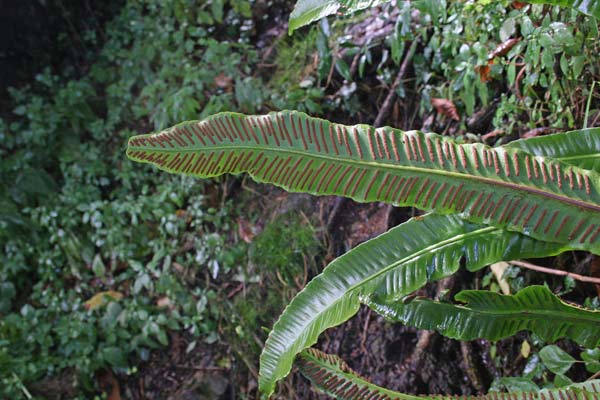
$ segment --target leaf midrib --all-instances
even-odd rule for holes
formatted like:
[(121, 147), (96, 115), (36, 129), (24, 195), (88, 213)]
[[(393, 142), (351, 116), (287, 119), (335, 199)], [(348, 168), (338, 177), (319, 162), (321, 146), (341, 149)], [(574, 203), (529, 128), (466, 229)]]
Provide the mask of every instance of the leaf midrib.
[(204, 150), (195, 148), (191, 149), (152, 149), (136, 147), (130, 147), (134, 150), (174, 153), (179, 153), (205, 151), (227, 151), (244, 150), (261, 151), (267, 153), (279, 153), (292, 154), (308, 158), (320, 158), (332, 162), (342, 163), (354, 165), (363, 165), (369, 167), (394, 169), (427, 174), (434, 174), (446, 177), (454, 177), (458, 179), (471, 180), (522, 191), (528, 193), (537, 195), (544, 198), (549, 198), (584, 209), (600, 212), (600, 205), (593, 204), (539, 189), (500, 180), (495, 180), (490, 178), (467, 174), (430, 168), (426, 168), (389, 164), (384, 164), (370, 161), (340, 158), (333, 159), (325, 155), (309, 153), (289, 149), (281, 148), (274, 149), (270, 147), (256, 146), (220, 146), (208, 147)]

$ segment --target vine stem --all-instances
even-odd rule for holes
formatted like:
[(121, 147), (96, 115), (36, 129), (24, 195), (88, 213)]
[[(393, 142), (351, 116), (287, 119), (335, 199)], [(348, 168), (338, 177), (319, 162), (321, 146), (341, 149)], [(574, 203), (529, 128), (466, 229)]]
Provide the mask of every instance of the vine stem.
[(558, 270), (544, 267), (540, 266), (527, 262), (514, 260), (515, 261), (509, 261), (509, 263), (517, 266), (541, 272), (561, 276), (567, 276), (579, 281), (600, 284), (600, 278), (596, 278), (577, 274), (566, 271)]

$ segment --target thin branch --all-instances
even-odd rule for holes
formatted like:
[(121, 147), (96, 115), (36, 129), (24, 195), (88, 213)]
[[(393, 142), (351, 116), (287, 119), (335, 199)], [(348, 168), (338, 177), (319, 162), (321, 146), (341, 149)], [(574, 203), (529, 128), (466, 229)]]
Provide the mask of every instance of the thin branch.
[(509, 261), (509, 263), (517, 266), (537, 271), (554, 275), (563, 276), (567, 276), (579, 281), (592, 283), (596, 284), (600, 284), (600, 278), (596, 278), (577, 274), (566, 271), (558, 270), (544, 267), (522, 261)]
[(375, 120), (374, 125), (376, 128), (380, 127), (387, 117), (394, 102), (396, 97), (396, 89), (400, 84), (406, 72), (408, 65), (412, 59), (416, 49), (418, 41), (415, 39), (412, 43), (409, 49), (406, 54), (402, 64), (398, 73), (380, 110)]

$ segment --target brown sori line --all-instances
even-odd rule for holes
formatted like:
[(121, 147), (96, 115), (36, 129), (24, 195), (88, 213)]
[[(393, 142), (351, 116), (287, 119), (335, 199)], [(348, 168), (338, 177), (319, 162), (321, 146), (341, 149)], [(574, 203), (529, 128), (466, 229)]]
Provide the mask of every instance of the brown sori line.
[(593, 235), (589, 238), (588, 242), (590, 243), (594, 243), (598, 235), (600, 235), (600, 227), (598, 227), (598, 228)]
[(339, 155), (339, 151), (337, 147), (336, 141), (334, 137), (333, 126), (333, 124), (329, 123), (329, 135), (331, 140), (332, 146), (336, 155)]
[(540, 169), (543, 177), (543, 181), (545, 185), (548, 181), (547, 173), (546, 172), (545, 165), (544, 163), (540, 163)]
[(257, 176), (257, 177), (261, 175), (261, 172), (265, 165), (268, 160), (267, 156), (262, 159), (262, 163), (256, 168), (253, 167), (252, 169), (248, 172), (255, 176)]
[(474, 165), (476, 170), (479, 170), (479, 159), (477, 150), (475, 146), (472, 146), (471, 148)]
[(442, 204), (442, 206), (444, 209), (447, 205), (449, 198), (456, 189), (456, 188), (453, 184), (450, 188), (450, 189), (446, 194), (444, 198), (444, 200)]
[(258, 155), (250, 167), (247, 169), (248, 171), (253, 170), (260, 161), (264, 156), (263, 153), (259, 153)]
[(492, 154), (494, 166), (495, 171), (496, 175), (499, 175), (500, 171), (499, 164), (498, 156), (496, 151), (492, 150)]
[(555, 234), (556, 237), (560, 237), (559, 236), (562, 230), (566, 225), (567, 221), (571, 218), (569, 216), (565, 216), (561, 222), (558, 228), (558, 229)]
[(549, 176), (551, 181), (554, 182), (554, 172), (553, 165), (552, 163), (548, 163), (548, 170)]
[(277, 123), (280, 130), (281, 131), (282, 131), (286, 138), (286, 139), (291, 147), (293, 143), (282, 115), (278, 114), (276, 118)]
[(368, 197), (370, 190), (371, 190), (374, 183), (376, 181), (380, 171), (376, 170), (372, 177), (371, 177), (369, 182), (365, 191), (364, 199), (366, 200)]
[(216, 145), (216, 142), (214, 141), (212, 133), (207, 122), (203, 122), (199, 124), (198, 123), (198, 128), (204, 133), (205, 137), (207, 137), (213, 145)]
[(369, 128), (369, 136), (373, 135), (375, 139), (377, 150), (378, 154), (380, 159), (383, 159), (383, 149), (379, 139), (380, 139), (378, 135), (376, 130), (371, 131)]
[(175, 146), (173, 143), (173, 142), (164, 132), (160, 134), (160, 139), (159, 139), (161, 143), (167, 142), (166, 143), (172, 148), (176, 147)]
[(316, 179), (321, 173), (326, 164), (327, 163), (323, 161), (315, 171), (311, 180), (308, 185), (308, 187), (307, 189), (313, 188)]
[(429, 184), (430, 178), (426, 178), (423, 182), (420, 188), (415, 197), (415, 203), (417, 203), (418, 204), (420, 196), (424, 191), (428, 184)]
[[(326, 171), (325, 172), (319, 184), (316, 189), (317, 192), (321, 192), (322, 188), (326, 181), (326, 177), (327, 178), (331, 176), (329, 175), (335, 164), (330, 164), (330, 165)], [(338, 166), (338, 171), (340, 167), (341, 169), (341, 166)]]
[(513, 202), (513, 199), (511, 199), (507, 202), (509, 203), (504, 208), (500, 214), (500, 215), (498, 218), (498, 222), (501, 223), (503, 223), (502, 222), (508, 213), (510, 215), (508, 211)]
[(318, 139), (317, 130), (317, 122), (316, 120), (312, 120), (312, 130), (314, 137), (314, 141), (316, 146), (317, 152), (321, 152), (321, 147), (320, 143)]
[(590, 234), (595, 227), (595, 224), (593, 224), (588, 227), (588, 228), (583, 234), (580, 238), (579, 242), (581, 243), (585, 243), (584, 242), (589, 234)]
[(223, 138), (227, 138), (231, 142), (235, 141), (234, 140), (233, 136), (229, 131), (223, 122), (220, 118), (215, 118), (215, 121), (217, 128), (221, 134)]
[(190, 167), (193, 160), (196, 155), (196, 153), (191, 153), (191, 156), (182, 168), (181, 172), (185, 174), (186, 173), (188, 172), (188, 168)]
[(360, 139), (358, 131), (356, 127), (354, 127), (353, 130), (354, 135), (353, 137), (354, 139), (354, 143), (358, 153), (360, 159), (364, 159), (362, 149), (360, 143)]
[(179, 160), (180, 154), (181, 153), (176, 153), (174, 158), (172, 159), (171, 160), (169, 164), (167, 164), (167, 168), (169, 168), (171, 169), (174, 164)]
[(362, 173), (359, 176), (357, 180), (351, 193), (351, 197), (354, 197), (358, 188), (360, 187), (361, 182), (365, 175), (367, 171), (366, 169), (363, 169)]
[(475, 215), (480, 218), (483, 214), (484, 210), (486, 206), (490, 200), (492, 196), (492, 193), (488, 193), (487, 197), (485, 199), (482, 203), (479, 209)]
[[(171, 135), (173, 138), (173, 139), (177, 141), (181, 146), (187, 147), (190, 145), (181, 137), (181, 133), (177, 127), (174, 127), (171, 131)], [(153, 143), (154, 141), (152, 137), (151, 137), (149, 137), (149, 141), (150, 139)]]
[[(471, 199), (475, 194), (476, 193), (473, 189), (473, 191), (467, 191), (467, 193), (461, 201), (459, 207), (460, 212), (462, 212), (465, 210)], [(491, 202), (491, 205), (493, 205), (493, 202)]]
[(348, 135), (347, 131), (344, 126), (344, 131), (343, 138), (342, 136), (347, 152), (349, 156), (351, 156), (353, 155), (350, 147), (348, 139)]
[(404, 142), (405, 153), (409, 161), (412, 160), (411, 152), (409, 146), (409, 138), (407, 134), (405, 132), (402, 138), (403, 144)]
[[(297, 121), (298, 121), (299, 134), (303, 144), (304, 149), (308, 151), (308, 147), (304, 133), (302, 129), (301, 122), (300, 118), (298, 117)], [(294, 128), (294, 133), (297, 140), (297, 132), (294, 123), (293, 124), (294, 118), (292, 118), (292, 125)]]
[(307, 164), (303, 169), (303, 171), (298, 180), (297, 185), (298, 189), (304, 191), (305, 186), (308, 181), (308, 180), (312, 175), (313, 171), (311, 168), (313, 161), (314, 160), (310, 160)]
[(559, 213), (559, 212), (560, 211), (556, 210), (550, 219), (545, 229), (544, 230), (544, 234), (548, 233), (549, 229), (550, 229)]
[(561, 390), (558, 391), (558, 395), (560, 399), (561, 400), (565, 400), (565, 398), (563, 394), (563, 391)]
[(452, 163), (455, 169), (457, 169), (458, 164), (457, 159), (455, 148), (456, 145), (450, 142), (449, 147), (451, 155)]
[(250, 125), (256, 128), (260, 131), (261, 134), (265, 144), (268, 144), (269, 142), (267, 135), (265, 131), (267, 131), (260, 124), (256, 117), (248, 117), (249, 121), (250, 121)]
[(381, 130), (377, 131), (376, 129), (375, 134), (378, 135), (376, 134), (381, 134), (381, 136), (380, 138), (382, 143), (383, 143), (385, 155), (388, 160), (391, 160), (391, 155), (388, 144), (386, 139), (386, 135), (384, 130)]
[(436, 151), (440, 166), (444, 168), (445, 158), (442, 150), (442, 146), (441, 141), (439, 138), (435, 138)]
[(245, 139), (244, 138), (241, 132), (235, 124), (235, 122), (233, 122), (233, 124), (231, 119), (227, 114), (224, 118), (232, 134), (234, 140), (237, 138), (243, 141)]
[[(210, 131), (215, 139), (216, 140), (220, 142), (223, 142), (224, 140), (219, 134), (217, 128), (210, 123), (209, 124), (208, 122), (207, 127)], [(214, 121), (215, 119), (211, 120)]]
[(266, 124), (268, 132), (272, 135), (275, 140), (276, 146), (280, 148), (280, 143), (279, 138), (276, 131), (275, 130), (271, 120), (270, 116), (264, 116), (263, 120), (266, 120)]
[(179, 146), (186, 147), (187, 147), (187, 145), (182, 139), (175, 135), (175, 131), (174, 130), (170, 132), (169, 133), (169, 137), (176, 142)]
[(532, 161), (533, 168), (535, 179), (539, 178), (538, 165), (538, 160), (535, 158), (533, 158)]
[[(385, 194), (384, 195), (383, 199), (386, 201), (392, 201), (392, 199), (396, 198), (395, 194), (396, 194), (402, 184), (405, 180), (405, 178), (398, 179), (400, 178), (398, 176), (394, 176), (387, 189)], [(393, 188), (397, 188), (391, 198), (390, 196), (391, 190)]]
[(572, 170), (569, 166), (568, 171), (569, 172), (565, 171), (564, 176), (569, 182), (569, 185), (570, 189), (573, 189), (574, 185)]
[(324, 150), (327, 153), (329, 153), (328, 145), (327, 144), (325, 135), (324, 130), (324, 121), (320, 120), (322, 121), (319, 121), (319, 128), (320, 132), (321, 140), (323, 144)]
[(224, 153), (222, 150), (219, 155), (215, 161), (213, 167), (210, 168), (209, 173), (210, 174), (216, 174), (220, 172), (220, 170), (219, 166), (222, 159), (224, 155)]
[(350, 189), (350, 185), (354, 183), (354, 179), (355, 179), (357, 174), (359, 170), (359, 168), (356, 168), (350, 176), (346, 183), (346, 184), (343, 190), (343, 193), (348, 193), (349, 189)]
[(367, 135), (367, 137), (369, 145), (369, 149), (372, 159), (375, 160), (377, 159), (375, 153), (372, 135), (370, 130)]
[(188, 159), (189, 155), (189, 153), (187, 153), (183, 155), (183, 156), (173, 167), (174, 170), (179, 171), (182, 164)]
[(406, 186), (408, 187), (408, 189), (404, 195), (403, 197), (401, 192), (400, 198), (401, 197), (402, 198), (402, 202), (405, 203), (408, 201), (408, 198), (411, 193), (412, 189), (414, 186), (419, 180), (419, 178), (418, 177), (414, 177), (414, 179), (410, 186)]
[(341, 145), (343, 144), (342, 135), (342, 129), (341, 125), (336, 124), (335, 127), (336, 132), (337, 136), (337, 141), (339, 145)]
[(240, 122), (242, 127), (247, 136), (248, 134), (248, 130), (252, 136), (252, 137), (256, 144), (260, 144), (259, 138), (256, 134), (255, 130), (252, 125), (248, 122), (248, 119), (249, 118), (245, 117), (240, 120)]
[(476, 213), (477, 207), (483, 196), (484, 196), (485, 192), (480, 192), (479, 196), (477, 198), (471, 207), (470, 215), (476, 215)]
[(519, 225), (519, 221), (520, 221), (522, 216), (525, 211), (529, 206), (529, 204), (527, 203), (523, 203), (523, 205), (520, 210), (519, 212), (513, 220), (512, 223), (514, 225)]
[(517, 153), (513, 153), (513, 164), (515, 172), (515, 175), (518, 176), (520, 175), (520, 171), (519, 160)]
[(357, 385), (353, 385), (346, 393), (346, 399), (352, 399), (356, 398), (354, 396), (359, 389), (360, 387)]
[(418, 142), (419, 152), (423, 156), (422, 149), (420, 149), (420, 143), (416, 137), (415, 139), (415, 136), (411, 134), (410, 136), (409, 134), (410, 146), (411, 150), (415, 160), (418, 161), (425, 161), (424, 156), (421, 160), (417, 154), (417, 145), (415, 145), (415, 142)]
[[(313, 143), (313, 140), (310, 127), (309, 120), (307, 117), (305, 120), (305, 132), (307, 135), (308, 139), (308, 143), (311, 144)], [(302, 132), (301, 133), (302, 135)]]
[(254, 155), (253, 151), (249, 151), (245, 158), (244, 159), (240, 164), (240, 170), (244, 171), (248, 171), (250, 167), (250, 163), (252, 158)]
[(533, 229), (533, 231), (537, 231), (539, 227), (544, 219), (547, 213), (547, 210), (544, 209), (538, 219), (538, 220), (535, 225)]
[(266, 178), (271, 170), (279, 161), (279, 164), (282, 160), (280, 157), (276, 156), (274, 156), (274, 158), (270, 160), (270, 161), (265, 171), (264, 172), (263, 176)]
[(581, 175), (580, 173), (576, 173), (575, 175), (577, 179), (578, 188), (581, 189), (582, 189), (583, 185), (582, 187), (582, 180)]
[(435, 197), (433, 199), (430, 207), (431, 209), (435, 209), (436, 204), (440, 195), (444, 192), (444, 190), (448, 183), (444, 182), (441, 187), (437, 190)]
[(194, 124), (190, 125), (190, 128), (194, 134), (203, 146), (206, 146), (206, 142), (204, 140), (202, 133), (203, 133), (199, 128), (198, 124)]
[[(195, 143), (191, 133), (188, 131), (186, 126), (180, 126), (180, 129), (183, 133), (188, 139), (190, 143), (190, 144), (194, 145)], [(162, 144), (161, 145), (162, 147)]]
[(223, 171), (229, 173), (230, 173), (234, 170), (232, 168), (236, 161), (237, 161), (237, 157), (233, 151), (230, 151), (223, 165)]
[(397, 135), (392, 131), (390, 131), (390, 140), (392, 144), (394, 154), (396, 161), (400, 161), (400, 156), (399, 154), (396, 139), (397, 141)]
[(290, 169), (290, 171), (294, 171), (293, 175), (292, 172), (288, 175), (286, 177), (283, 183), (284, 185), (289, 186), (292, 178), (292, 176), (298, 173), (298, 167), (302, 160), (301, 158), (298, 158), (294, 164)]
[(464, 146), (462, 145), (458, 145), (460, 160), (461, 158), (461, 163), (463, 168), (466, 169), (467, 165), (466, 154), (465, 156)]
[(166, 154), (156, 161), (157, 165), (158, 163), (162, 168), (166, 162), (169, 156), (170, 155)]
[(164, 140), (161, 140), (158, 136), (154, 136), (154, 138), (155, 142), (159, 144), (162, 148), (166, 148), (166, 147), (163, 143)]
[(537, 203), (536, 205), (535, 203), (534, 205), (528, 214), (525, 218), (523, 222), (522, 227), (524, 227), (526, 226), (533, 215), (538, 207)]
[[(251, 138), (245, 125), (245, 117), (239, 118), (235, 118), (235, 120), (232, 116), (231, 119), (233, 120), (233, 124), (237, 127), (235, 128), (244, 134), (242, 135), (240, 132), (240, 139), (241, 137), (243, 141), (244, 140), (244, 136), (245, 134), (245, 140), (250, 142)], [(258, 141), (255, 137), (255, 140), (258, 145)]]
[(494, 164), (493, 160), (494, 160), (495, 151), (492, 149), (486, 149), (486, 154), (488, 158), (488, 166), (492, 166)]
[(506, 222), (508, 224), (510, 219), (513, 214), (514, 216), (514, 212), (517, 207), (521, 202), (521, 199), (515, 199), (515, 200), (506, 216), (506, 220), (503, 219), (505, 218), (500, 219), (499, 222), (502, 223)]
[(585, 219), (581, 219), (568, 236), (568, 240), (571, 240), (576, 237), (576, 235), (579, 230), (585, 222)]
[(530, 164), (529, 166), (530, 159), (529, 155), (526, 155), (525, 158), (525, 164), (527, 176), (528, 180), (531, 180), (531, 173)]
[(437, 182), (433, 182), (428, 191), (424, 200), (423, 205), (425, 207), (426, 207), (432, 194), (434, 190), (437, 185)]
[(191, 173), (193, 174), (197, 174), (198, 172), (199, 166), (201, 163), (201, 161), (205, 159), (204, 154), (200, 154), (198, 158), (196, 160), (193, 167), (192, 166)]
[(425, 138), (426, 145), (428, 152), (429, 158), (431, 162), (435, 162), (435, 157), (433, 148), (430, 137), (426, 135)]
[(338, 189), (340, 185), (344, 180), (345, 177), (352, 167), (348, 165), (338, 180), (333, 190), (333, 192), (337, 192)]
[(504, 157), (504, 171), (506, 176), (509, 177), (510, 177), (511, 173), (510, 168), (510, 164), (508, 155), (505, 150), (503, 153)]
[(379, 200), (380, 198), (381, 200), (381, 193), (383, 189), (388, 183), (389, 177), (390, 177), (389, 173), (385, 173), (385, 176), (383, 181), (379, 186), (379, 188), (376, 194), (375, 198)]
[(355, 399), (359, 399), (363, 400), (365, 395), (370, 392), (370, 391), (369, 387), (365, 386), (364, 386), (356, 393), (355, 398)]
[(289, 156), (278, 169), (279, 172), (272, 178), (273, 183), (274, 182), (279, 182), (279, 179), (286, 166), (287, 168), (292, 158), (293, 157)]
[(553, 394), (550, 390), (550, 392), (548, 392), (548, 394), (550, 398), (550, 400), (554, 400)]
[(583, 177), (585, 185), (586, 194), (588, 194), (589, 195), (591, 191), (590, 188), (590, 183), (589, 178), (587, 174), (584, 174)]
[(486, 209), (483, 214), (483, 218), (489, 218), (489, 214), (490, 215), (492, 210), (496, 208), (495, 207), (496, 203), (492, 200), (493, 201), (490, 201), (489, 205)]
[(299, 138), (298, 135), (294, 121), (293, 114), (288, 114), (287, 117), (288, 115), (290, 125), (291, 125), (294, 136), (295, 141), (296, 140)]
[(344, 394), (347, 390), (349, 386), (354, 385), (354, 384), (352, 381), (348, 380), (349, 381), (342, 382), (342, 386), (341, 386), (336, 389), (339, 394)]

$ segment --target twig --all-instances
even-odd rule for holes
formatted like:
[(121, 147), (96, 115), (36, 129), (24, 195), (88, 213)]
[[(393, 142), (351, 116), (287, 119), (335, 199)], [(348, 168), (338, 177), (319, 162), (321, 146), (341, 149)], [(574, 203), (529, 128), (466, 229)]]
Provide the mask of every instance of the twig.
[(418, 41), (414, 40), (411, 45), (407, 52), (399, 71), (377, 116), (375, 120), (374, 125), (376, 128), (381, 126), (389, 114), (391, 107), (395, 100), (396, 96), (396, 89), (400, 84), (406, 72), (408, 66), (416, 50), (417, 45)]
[(595, 373), (590, 377), (585, 381), (588, 381), (593, 380), (599, 377), (600, 377), (600, 371), (599, 371)]
[(517, 266), (541, 272), (561, 276), (567, 276), (579, 281), (600, 284), (600, 278), (596, 278), (577, 274), (566, 271), (558, 270), (544, 267), (522, 261), (509, 261), (509, 263)]

